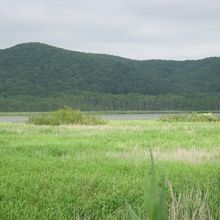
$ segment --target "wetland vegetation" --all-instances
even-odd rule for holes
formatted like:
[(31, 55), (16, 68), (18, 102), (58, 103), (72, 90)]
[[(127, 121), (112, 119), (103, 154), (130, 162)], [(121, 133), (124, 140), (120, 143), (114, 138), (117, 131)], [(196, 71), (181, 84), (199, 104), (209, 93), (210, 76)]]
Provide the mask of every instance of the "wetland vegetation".
[(145, 188), (144, 177), (151, 179), (152, 170), (149, 155), (150, 147), (154, 155), (159, 186), (161, 185), (163, 172), (169, 182), (165, 189), (170, 219), (180, 218), (192, 219), (193, 214), (203, 219), (219, 219), (220, 198), (220, 122), (165, 122), (140, 120), (126, 121), (116, 121), (110, 120), (104, 125), (68, 125), (52, 126), (44, 125), (40, 126), (25, 124), (0, 123), (0, 219), (130, 219), (127, 203), (138, 216), (145, 216), (144, 192)]

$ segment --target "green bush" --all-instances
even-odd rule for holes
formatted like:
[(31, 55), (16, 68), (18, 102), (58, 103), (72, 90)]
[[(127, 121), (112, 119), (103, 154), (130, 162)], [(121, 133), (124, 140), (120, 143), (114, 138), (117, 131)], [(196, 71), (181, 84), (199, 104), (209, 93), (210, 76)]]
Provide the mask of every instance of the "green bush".
[(81, 124), (90, 125), (105, 124), (105, 121), (102, 120), (93, 115), (89, 114), (84, 114), (79, 110), (75, 110), (69, 107), (65, 107), (62, 109), (60, 109), (51, 113), (49, 114), (51, 115), (35, 116), (29, 117), (28, 123), (38, 125), (51, 125), (56, 126), (64, 124), (66, 125), (69, 124)]
[(161, 117), (160, 117), (159, 121), (166, 122), (213, 122), (220, 121), (219, 118), (214, 117), (212, 113), (194, 113), (190, 114), (181, 114), (165, 115)]

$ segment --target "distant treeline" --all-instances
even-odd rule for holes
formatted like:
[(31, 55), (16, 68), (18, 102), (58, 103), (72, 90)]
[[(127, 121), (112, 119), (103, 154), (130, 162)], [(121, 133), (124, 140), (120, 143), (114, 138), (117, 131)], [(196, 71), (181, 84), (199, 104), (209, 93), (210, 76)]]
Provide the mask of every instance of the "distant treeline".
[(215, 57), (199, 60), (177, 61), (155, 60), (137, 61), (108, 55), (92, 54), (70, 51), (39, 43), (29, 43), (25, 44), (21, 44), (11, 48), (0, 50), (0, 111), (48, 111), (57, 109), (66, 105), (83, 110), (149, 110), (153, 111), (160, 110), (219, 110), (220, 100), (220, 57)]
[(55, 96), (45, 97), (23, 96), (16, 96), (4, 98), (0, 97), (0, 112), (21, 111), (50, 111), (55, 110), (64, 106), (68, 106), (85, 111), (104, 111), (119, 110), (126, 111), (130, 110), (153, 111), (200, 111), (200, 110), (207, 111), (220, 111), (220, 100), (216, 95), (216, 97), (200, 95), (201, 96), (187, 96), (189, 97), (171, 95), (151, 96), (147, 96), (136, 94), (116, 95), (108, 94), (92, 93), (88, 93), (84, 92), (73, 95), (65, 94)]

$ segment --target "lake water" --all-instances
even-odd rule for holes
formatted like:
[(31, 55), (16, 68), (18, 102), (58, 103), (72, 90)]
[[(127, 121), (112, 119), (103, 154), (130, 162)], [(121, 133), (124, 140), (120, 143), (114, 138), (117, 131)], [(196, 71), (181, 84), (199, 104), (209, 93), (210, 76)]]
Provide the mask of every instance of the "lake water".
[(5, 122), (20, 123), (25, 122), (27, 121), (29, 117), (27, 116), (0, 116), (0, 122)]
[(160, 118), (163, 114), (111, 114), (107, 115), (100, 115), (101, 118), (105, 120), (147, 120), (156, 119)]
[[(146, 120), (157, 119), (164, 115), (165, 114), (152, 114), (148, 113), (150, 114), (116, 114), (100, 115), (98, 116), (105, 120)], [(27, 116), (0, 116), (0, 122), (5, 122), (18, 123), (22, 123), (27, 121), (29, 117)], [(212, 115), (219, 116), (220, 116), (220, 113), (215, 113)]]

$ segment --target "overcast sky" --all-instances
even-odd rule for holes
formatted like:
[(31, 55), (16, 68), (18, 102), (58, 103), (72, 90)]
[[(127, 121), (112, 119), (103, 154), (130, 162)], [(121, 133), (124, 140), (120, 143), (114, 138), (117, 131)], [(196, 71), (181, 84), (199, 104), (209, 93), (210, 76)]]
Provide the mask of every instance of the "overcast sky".
[(196, 59), (211, 56), (220, 56), (220, 0), (0, 0), (0, 48), (6, 48), (19, 43), (28, 42), (40, 42), (68, 49), (87, 52), (102, 53), (117, 55), (129, 58), (140, 59)]

